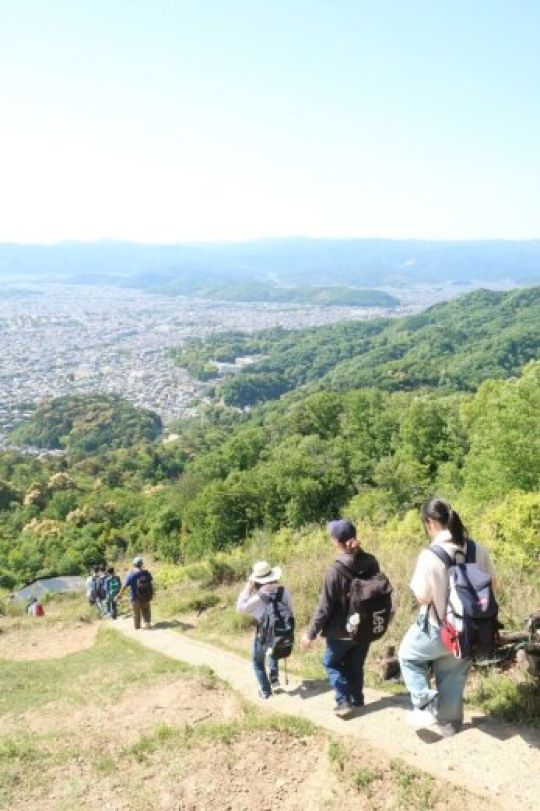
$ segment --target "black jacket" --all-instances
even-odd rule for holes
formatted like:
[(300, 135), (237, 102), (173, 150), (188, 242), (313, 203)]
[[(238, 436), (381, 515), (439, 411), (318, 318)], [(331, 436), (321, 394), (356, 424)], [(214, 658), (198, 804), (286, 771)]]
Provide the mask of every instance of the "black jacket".
[[(313, 639), (320, 633), (326, 638), (351, 638), (346, 628), (348, 605), (348, 594), (350, 587), (350, 581), (334, 563), (326, 571), (318, 605), (307, 632), (308, 638)], [(341, 554), (336, 560), (343, 564), (358, 577), (369, 578), (378, 573), (380, 569), (378, 562), (374, 556), (360, 550), (352, 554)]]

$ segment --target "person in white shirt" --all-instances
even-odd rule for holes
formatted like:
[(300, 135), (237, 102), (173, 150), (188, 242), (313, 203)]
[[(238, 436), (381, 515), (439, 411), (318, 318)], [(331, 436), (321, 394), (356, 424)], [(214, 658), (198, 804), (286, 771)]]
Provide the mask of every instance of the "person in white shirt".
[(277, 591), (281, 589), (280, 601), (293, 613), (292, 599), (288, 589), (278, 585), (282, 574), (280, 567), (272, 567), (265, 560), (254, 564), (251, 574), (244, 588), (238, 598), (236, 607), (238, 612), (252, 617), (257, 625), (254, 636), (252, 662), (259, 687), (259, 694), (263, 699), (267, 699), (279, 689), (279, 673), (278, 662), (272, 656), (268, 656), (269, 675), (266, 670), (266, 647), (259, 637), (258, 627), (265, 613), (266, 603), (260, 596), (261, 592), (271, 597), (279, 596)]
[[(427, 548), (419, 554), (410, 586), (420, 606), (418, 618), (407, 632), (400, 646), (399, 657), (401, 671), (413, 705), (408, 721), (417, 729), (430, 727), (442, 735), (449, 736), (460, 730), (463, 722), (463, 696), (466, 680), (470, 667), (470, 660), (456, 658), (443, 644), (440, 638), (440, 621), (445, 617), (449, 582), (447, 569), (444, 563)], [(441, 547), (453, 560), (457, 554), (464, 555), (467, 539), (467, 533), (457, 512), (445, 500), (434, 498), (424, 504), (421, 511), (423, 523), (432, 545)], [(475, 542), (477, 565), (492, 576), (492, 584), (496, 586), (494, 569), (488, 550)], [(430, 687), (430, 669), (434, 676), (436, 690)]]

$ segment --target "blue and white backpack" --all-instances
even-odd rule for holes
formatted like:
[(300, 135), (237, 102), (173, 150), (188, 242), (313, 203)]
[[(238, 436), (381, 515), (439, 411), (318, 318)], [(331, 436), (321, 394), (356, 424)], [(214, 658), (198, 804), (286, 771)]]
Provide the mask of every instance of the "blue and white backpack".
[(457, 551), (453, 558), (440, 546), (435, 545), (428, 548), (444, 563), (448, 571), (449, 584), (445, 617), (439, 619), (434, 604), (432, 607), (441, 627), (441, 639), (444, 645), (457, 659), (480, 658), (490, 655), (496, 645), (499, 627), (498, 618), (498, 605), (493, 592), (491, 575), (483, 570), (476, 562), (476, 544), (471, 540), (467, 540), (466, 552)]

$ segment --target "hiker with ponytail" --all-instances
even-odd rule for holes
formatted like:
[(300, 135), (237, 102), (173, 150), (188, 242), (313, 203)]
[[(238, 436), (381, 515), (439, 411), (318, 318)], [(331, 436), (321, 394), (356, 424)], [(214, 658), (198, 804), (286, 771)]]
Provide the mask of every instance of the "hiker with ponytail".
[[(474, 552), (473, 561), (494, 586), (495, 574), (489, 552), (483, 546), (469, 540), (467, 531), (457, 511), (442, 498), (432, 498), (421, 507), (421, 517), (424, 529), (431, 542), (419, 555), (410, 586), (420, 607), (416, 621), (408, 630), (400, 646), (399, 657), (402, 675), (410, 694), (413, 707), (408, 719), (409, 723), (417, 729), (429, 728), (443, 736), (451, 735), (460, 730), (463, 722), (463, 692), (472, 660), (467, 656), (459, 656), (444, 645), (441, 630), (447, 610), (449, 587), (449, 564), (469, 562), (469, 553)], [(430, 687), (430, 672), (434, 675), (435, 687)]]

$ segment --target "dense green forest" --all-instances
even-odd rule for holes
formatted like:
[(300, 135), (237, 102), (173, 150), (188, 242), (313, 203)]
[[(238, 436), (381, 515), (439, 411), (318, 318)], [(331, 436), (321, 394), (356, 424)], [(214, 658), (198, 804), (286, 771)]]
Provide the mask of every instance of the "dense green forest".
[(507, 377), (518, 372), (527, 361), (537, 357), (540, 316), (540, 287), (508, 292), (479, 290), (461, 299), (433, 306), (419, 315), (402, 318), (351, 322), (293, 332), (273, 329), (251, 336), (234, 332), (215, 336), (206, 342), (193, 341), (176, 352), (177, 361), (200, 379), (216, 378), (217, 368), (211, 361), (234, 361), (236, 357), (253, 355), (262, 357), (234, 376), (227, 376), (219, 385), (218, 393), (227, 405), (244, 407), (275, 398), (308, 382), (322, 390), (345, 390), (367, 386), (392, 391), (413, 390), (422, 387), (436, 387), (440, 392), (474, 391), (484, 379)]
[[(490, 544), (498, 558), (510, 560), (513, 566), (532, 568), (538, 564), (540, 525), (540, 431), (540, 361), (522, 364), (539, 350), (532, 323), (533, 306), (538, 306), (538, 289), (507, 294), (478, 294), (411, 319), (337, 326), (338, 336), (360, 327), (373, 335), (386, 330), (397, 341), (401, 335), (408, 349), (402, 355), (411, 371), (414, 349), (419, 350), (415, 369), (441, 351), (441, 324), (454, 313), (453, 343), (462, 349), (460, 362), (449, 352), (447, 362), (463, 369), (448, 386), (433, 379), (433, 365), (415, 389), (413, 371), (388, 386), (386, 346), (380, 345), (379, 366), (374, 363), (370, 386), (366, 386), (369, 365), (358, 378), (350, 366), (367, 355), (351, 356), (347, 375), (326, 387), (325, 371), (337, 376), (338, 364), (323, 364), (313, 387), (288, 393), (279, 400), (261, 404), (248, 413), (216, 403), (178, 426), (179, 440), (166, 444), (151, 440), (158, 428), (154, 420), (150, 438), (144, 432), (149, 416), (143, 413), (136, 431), (131, 406), (115, 411), (109, 429), (101, 424), (95, 397), (88, 398), (87, 420), (83, 418), (85, 398), (78, 398), (78, 419), (67, 420), (68, 405), (62, 400), (45, 405), (46, 422), (41, 409), (18, 434), (31, 427), (57, 431), (58, 444), (68, 449), (66, 456), (41, 459), (11, 452), (0, 454), (0, 584), (9, 587), (43, 573), (81, 571), (102, 558), (113, 560), (135, 550), (149, 550), (164, 561), (198, 560), (207, 553), (236, 546), (258, 528), (276, 529), (318, 523), (349, 509), (375, 526), (388, 525), (436, 492), (453, 500), (473, 521), (471, 528)], [(309, 335), (315, 360), (321, 356), (323, 342), (334, 359), (340, 352), (338, 340), (328, 343), (328, 327), (302, 334), (277, 332), (247, 339), (260, 352), (263, 344), (271, 357), (271, 342), (306, 347), (298, 338)], [(114, 440), (96, 444), (95, 436), (107, 436), (114, 426)]]
[(152, 441), (160, 434), (162, 427), (160, 417), (151, 411), (136, 408), (120, 397), (114, 395), (94, 394), (89, 396), (71, 395), (44, 401), (31, 417), (12, 432), (12, 440), (16, 444), (33, 446), (39, 448), (68, 450), (74, 453), (91, 453), (104, 448), (128, 447), (139, 441)]

